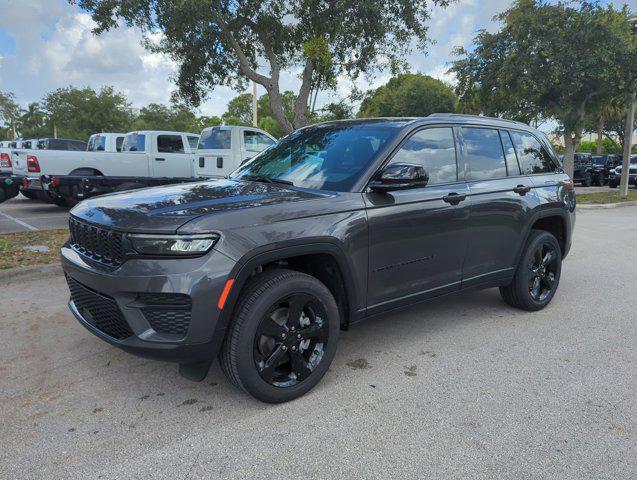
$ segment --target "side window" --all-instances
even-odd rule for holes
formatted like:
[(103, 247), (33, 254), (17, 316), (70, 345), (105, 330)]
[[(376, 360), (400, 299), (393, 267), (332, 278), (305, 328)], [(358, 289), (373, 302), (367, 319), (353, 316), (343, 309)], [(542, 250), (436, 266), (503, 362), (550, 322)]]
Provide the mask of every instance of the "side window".
[(498, 131), (494, 129), (480, 128), (471, 128), (463, 127), (462, 130), (469, 168), (469, 180), (477, 180), (501, 178), (507, 175), (505, 159), (503, 150)]
[(261, 133), (247, 130), (243, 132), (244, 136), (244, 144), (247, 151), (256, 152), (261, 152), (274, 143), (274, 141), (265, 135)]
[(430, 128), (418, 131), (409, 138), (391, 160), (389, 164), (402, 163), (410, 163), (422, 165), (429, 176), (429, 185), (457, 182), (457, 170), (455, 144), (452, 128)]
[(554, 164), (549, 155), (539, 141), (531, 133), (512, 131), (511, 133), (518, 157), (522, 174), (532, 174), (554, 172), (556, 169)]
[(188, 141), (190, 148), (190, 150), (194, 152), (197, 148), (199, 140), (199, 137), (197, 136), (187, 136)]
[(116, 151), (121, 153), (124, 140), (125, 137), (121, 136), (116, 138)]
[(500, 134), (506, 158), (507, 168), (509, 176), (513, 176), (520, 175), (520, 170), (515, 149), (511, 140), (509, 132), (500, 130)]
[(163, 153), (185, 153), (183, 141), (181, 135), (159, 135), (157, 138), (157, 151)]
[(122, 146), (122, 151), (129, 152), (145, 152), (145, 134), (141, 134), (134, 132), (127, 135), (124, 140)]

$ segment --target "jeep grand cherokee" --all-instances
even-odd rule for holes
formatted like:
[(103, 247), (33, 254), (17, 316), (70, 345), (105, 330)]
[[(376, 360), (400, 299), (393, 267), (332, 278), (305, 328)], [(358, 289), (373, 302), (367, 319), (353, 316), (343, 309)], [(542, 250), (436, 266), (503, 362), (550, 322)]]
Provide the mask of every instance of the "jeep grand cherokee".
[(370, 119), (325, 123), (297, 130), (235, 171), (229, 178), (124, 192), (84, 201), (70, 212), (70, 239), (61, 250), (64, 269), (71, 293), (70, 308), (82, 325), (102, 339), (132, 353), (180, 363), (180, 373), (194, 380), (202, 380), (216, 357), (232, 384), (265, 402), (283, 402), (304, 394), (320, 381), (334, 357), (341, 329), (374, 315), (443, 295), (479, 288), (499, 287), (505, 303), (531, 312), (545, 307), (554, 297), (560, 278), (562, 260), (569, 251), (574, 220), (575, 200), (572, 181), (562, 172), (546, 136), (521, 123), (479, 117), (441, 114), (418, 119)]

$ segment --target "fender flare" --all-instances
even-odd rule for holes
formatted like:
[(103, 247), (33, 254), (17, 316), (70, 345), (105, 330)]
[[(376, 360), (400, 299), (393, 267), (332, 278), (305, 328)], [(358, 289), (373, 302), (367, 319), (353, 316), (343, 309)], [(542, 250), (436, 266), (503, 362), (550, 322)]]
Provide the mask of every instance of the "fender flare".
[(569, 239), (571, 235), (571, 227), (568, 214), (563, 208), (559, 208), (551, 207), (552, 208), (541, 209), (532, 214), (527, 223), (524, 234), (520, 237), (523, 239), (518, 248), (515, 266), (518, 265), (532, 230), (532, 226), (540, 219), (550, 217), (560, 217), (563, 222), (565, 239), (564, 239), (566, 252), (565, 250), (563, 257), (565, 259), (568, 250)]
[(335, 259), (343, 277), (343, 281), (346, 294), (349, 313), (349, 323), (358, 318), (359, 313), (362, 308), (362, 302), (359, 296), (363, 292), (357, 292), (353, 279), (354, 268), (339, 241), (331, 237), (316, 237), (314, 238), (294, 240), (288, 242), (265, 245), (251, 251), (239, 259), (229, 274), (227, 279), (235, 279), (232, 287), (220, 316), (216, 331), (225, 331), (231, 320), (240, 294), (255, 268), (263, 264), (291, 257), (314, 254), (329, 254)]

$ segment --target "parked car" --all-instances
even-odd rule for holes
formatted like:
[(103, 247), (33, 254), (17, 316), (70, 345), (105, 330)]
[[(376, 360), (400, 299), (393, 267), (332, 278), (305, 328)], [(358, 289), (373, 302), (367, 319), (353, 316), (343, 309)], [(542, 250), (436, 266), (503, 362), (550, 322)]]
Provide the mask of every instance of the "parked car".
[[(127, 189), (135, 186), (137, 182), (149, 177), (192, 177), (194, 156), (190, 146), (192, 141), (198, 140), (198, 134), (163, 131), (140, 131), (127, 134), (122, 144), (122, 152), (86, 151), (86, 146), (83, 151), (46, 151), (30, 153), (25, 161), (13, 165), (13, 173), (25, 176), (22, 192), (43, 192), (42, 178), (57, 176), (64, 180), (69, 180), (69, 188), (77, 187), (83, 178), (99, 176), (119, 176), (116, 184), (113, 188)], [(56, 203), (64, 204), (67, 199), (54, 193), (51, 197)], [(65, 182), (60, 182), (60, 187), (67, 186)], [(75, 177), (70, 180), (64, 176)]]
[(604, 186), (611, 174), (611, 172), (619, 163), (615, 154), (606, 154), (604, 155), (596, 156), (592, 156), (592, 174), (594, 183), (599, 186)]
[(593, 184), (594, 178), (592, 156), (590, 153), (582, 152), (576, 152), (574, 155), (574, 168), (573, 179), (576, 183), (578, 182), (585, 187), (589, 187)]
[(546, 136), (522, 123), (474, 116), (442, 114), (419, 119), (362, 119), (318, 124), (296, 131), (234, 171), (228, 178), (127, 192), (86, 200), (70, 211), (70, 238), (60, 251), (71, 295), (69, 308), (84, 327), (102, 339), (129, 352), (179, 363), (183, 376), (202, 381), (217, 354), (224, 372), (233, 384), (264, 402), (283, 402), (307, 393), (326, 373), (335, 354), (340, 330), (366, 318), (439, 296), (477, 288), (499, 287), (505, 303), (524, 310), (540, 310), (551, 301), (559, 284), (562, 259), (569, 253), (575, 217), (575, 198), (572, 180), (562, 172)]
[[(612, 170), (609, 177), (609, 188), (616, 188), (620, 185), (622, 168), (621, 158), (618, 159), (619, 165)], [(637, 188), (637, 155), (632, 154), (630, 158), (629, 177), (629, 184), (634, 184)]]
[(10, 146), (14, 142), (10, 141), (0, 141), (0, 203), (1, 203), (14, 197), (19, 193), (19, 185), (22, 178), (14, 177), (12, 173), (11, 152)]
[[(127, 135), (123, 143), (123, 153), (113, 159), (108, 160), (107, 166), (101, 157), (95, 155), (73, 158), (71, 164), (65, 167), (68, 172), (71, 167), (87, 166), (92, 165), (97, 172), (74, 170), (67, 174), (60, 174), (60, 168), (54, 173), (41, 168), (44, 173), (45, 186), (52, 196), (65, 202), (72, 202), (111, 192), (144, 187), (193, 181), (200, 177), (225, 176), (237, 168), (242, 161), (254, 155), (276, 141), (272, 136), (257, 128), (238, 126), (225, 126), (204, 129), (201, 135), (203, 142), (199, 135), (162, 132), (134, 132)], [(147, 165), (147, 170), (143, 172), (131, 170), (131, 154), (134, 159), (133, 165), (138, 169)], [(141, 162), (138, 157), (143, 150), (148, 157), (148, 162)], [(183, 136), (180, 141), (177, 135)]]

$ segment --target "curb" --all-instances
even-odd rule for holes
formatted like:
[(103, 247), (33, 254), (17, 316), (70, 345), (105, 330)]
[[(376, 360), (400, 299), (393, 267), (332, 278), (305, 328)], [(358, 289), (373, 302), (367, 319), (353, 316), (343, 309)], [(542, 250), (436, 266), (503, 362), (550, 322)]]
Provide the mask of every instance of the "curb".
[(608, 209), (624, 207), (633, 206), (637, 205), (637, 201), (628, 201), (626, 202), (615, 203), (603, 204), (584, 204), (582, 205), (578, 204), (576, 208), (579, 209)]
[(51, 278), (62, 274), (61, 264), (56, 263), (54, 264), (48, 264), (15, 268), (4, 270), (0, 270), (0, 284), (9, 284), (13, 283)]

